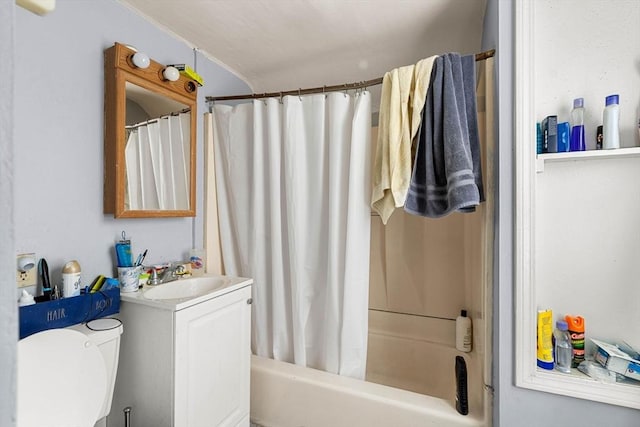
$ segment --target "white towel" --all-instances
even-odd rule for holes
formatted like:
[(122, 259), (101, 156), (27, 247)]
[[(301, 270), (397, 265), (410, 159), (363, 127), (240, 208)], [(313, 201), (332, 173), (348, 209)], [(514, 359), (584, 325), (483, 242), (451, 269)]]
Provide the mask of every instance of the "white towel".
[(375, 160), (373, 173), (372, 208), (378, 212), (385, 225), (396, 207), (403, 206), (411, 176), (411, 133), (409, 107), (409, 98), (413, 88), (413, 78), (414, 64), (396, 69), (386, 73), (383, 79), (379, 118), (379, 126)]
[(428, 58), (420, 60), (415, 66), (414, 75), (415, 83), (411, 101), (412, 107), (411, 128), (412, 142), (415, 142), (418, 130), (421, 124), (422, 114), (427, 94), (429, 88), (430, 80), (434, 62), (438, 55), (435, 55)]
[(378, 137), (374, 167), (372, 172), (373, 184), (371, 206), (380, 216), (385, 225), (395, 209), (404, 205), (411, 178), (412, 168), (412, 143), (417, 134), (420, 124), (424, 102), (429, 85), (432, 66), (437, 55), (429, 58), (421, 60), (417, 64), (398, 68), (386, 73), (383, 79), (380, 107)]

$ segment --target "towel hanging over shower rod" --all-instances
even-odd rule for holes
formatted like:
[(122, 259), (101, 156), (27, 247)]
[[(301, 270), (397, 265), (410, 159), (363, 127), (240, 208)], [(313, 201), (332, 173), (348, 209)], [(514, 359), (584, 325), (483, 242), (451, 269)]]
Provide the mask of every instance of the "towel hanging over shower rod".
[[(276, 97), (281, 97), (287, 95), (305, 95), (309, 94), (330, 92), (351, 90), (365, 88), (381, 84), (383, 79), (381, 76), (380, 78), (352, 83), (303, 89), (292, 90), (279, 92), (263, 93), (257, 93), (241, 95), (221, 96), (206, 96), (206, 101), (210, 103), (217, 101), (239, 100), (248, 99), (256, 99)], [(495, 56), (495, 49), (491, 49), (475, 55), (475, 61), (481, 61)]]

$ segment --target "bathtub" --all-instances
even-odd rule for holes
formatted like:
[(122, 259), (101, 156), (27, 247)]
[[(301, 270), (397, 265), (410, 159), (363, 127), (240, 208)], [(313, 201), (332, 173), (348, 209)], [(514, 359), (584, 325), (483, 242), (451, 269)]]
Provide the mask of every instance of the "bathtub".
[(256, 356), (252, 356), (251, 365), (251, 425), (268, 427), (413, 427), (440, 426), (444, 427), (485, 426), (484, 420), (473, 414), (462, 416), (456, 410), (454, 401), (434, 397), (332, 374), (325, 372)]

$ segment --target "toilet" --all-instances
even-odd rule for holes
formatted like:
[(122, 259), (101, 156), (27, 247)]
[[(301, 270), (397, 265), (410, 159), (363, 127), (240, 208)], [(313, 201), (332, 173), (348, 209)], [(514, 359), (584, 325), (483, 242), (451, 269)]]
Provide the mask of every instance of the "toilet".
[(18, 342), (17, 357), (17, 427), (93, 427), (95, 423), (108, 415), (110, 411), (118, 364), (120, 340), (123, 328), (119, 319), (104, 318), (65, 328), (47, 330), (28, 336)]

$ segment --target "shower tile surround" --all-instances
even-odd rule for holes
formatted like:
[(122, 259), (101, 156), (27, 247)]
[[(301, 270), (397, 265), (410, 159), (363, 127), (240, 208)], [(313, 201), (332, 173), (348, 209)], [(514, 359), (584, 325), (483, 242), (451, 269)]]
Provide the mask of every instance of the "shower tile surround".
[[(455, 213), (444, 218), (430, 219), (407, 214), (401, 208), (395, 210), (386, 227), (377, 216), (372, 217), (369, 310), (369, 337), (366, 380), (444, 399), (453, 399), (455, 395), (454, 365), (456, 355), (464, 355), (467, 363), (470, 402), (478, 409), (482, 404), (483, 383), (482, 376), (484, 357), (482, 330), (484, 318), (481, 302), (485, 292), (478, 286), (482, 278), (482, 232), (484, 203), (473, 213)], [(467, 309), (473, 321), (474, 346), (472, 353), (461, 353), (455, 349), (455, 319), (462, 309)], [(372, 141), (377, 141), (377, 128), (373, 128)]]
[[(455, 356), (461, 354), (455, 347), (455, 318), (464, 307), (471, 313), (479, 313), (479, 308), (473, 306), (471, 279), (474, 269), (473, 250), (464, 245), (472, 239), (466, 235), (476, 233), (480, 224), (473, 214), (455, 214), (443, 219), (433, 220), (412, 216), (401, 210), (395, 212), (385, 227), (377, 216), (372, 223), (372, 256), (370, 281), (369, 340), (366, 380), (449, 400), (455, 395), (454, 364)], [(482, 364), (479, 356), (467, 354), (469, 384), (480, 385)], [(479, 345), (479, 325), (474, 318), (475, 347)], [(394, 235), (400, 239), (389, 238)]]

